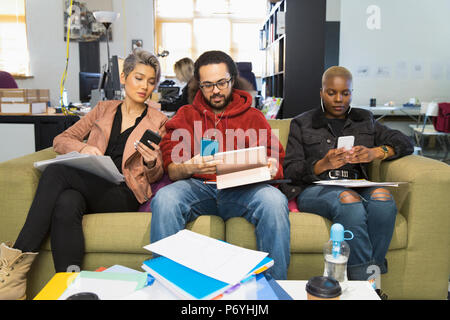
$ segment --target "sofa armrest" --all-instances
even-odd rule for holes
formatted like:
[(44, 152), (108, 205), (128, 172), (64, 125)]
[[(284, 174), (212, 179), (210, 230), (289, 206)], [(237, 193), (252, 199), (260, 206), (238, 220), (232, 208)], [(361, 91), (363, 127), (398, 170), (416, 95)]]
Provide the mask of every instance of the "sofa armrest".
[(0, 163), (0, 242), (8, 240), (14, 241), (23, 225), (36, 190), (41, 172), (33, 167), (33, 162), (54, 158), (56, 154), (51, 147), (40, 151), (14, 159)]
[(405, 256), (406, 262), (403, 274), (409, 287), (404, 287), (405, 292), (414, 287), (414, 283), (426, 283), (421, 292), (422, 296), (427, 296), (426, 290), (430, 290), (429, 296), (434, 296), (438, 291), (444, 299), (447, 294), (447, 286), (450, 267), (450, 217), (449, 213), (450, 203), (448, 191), (450, 187), (450, 166), (442, 162), (421, 156), (411, 155), (392, 161), (375, 162), (370, 168), (371, 179), (378, 181), (403, 181), (409, 183), (390, 189), (396, 201), (399, 213), (407, 219), (407, 252)]
[(370, 176), (373, 181), (409, 182), (407, 184), (401, 185), (397, 188), (390, 188), (396, 199), (399, 210), (410, 223), (420, 223), (422, 229), (428, 224), (431, 217), (441, 219), (440, 222), (449, 221), (448, 209), (449, 205), (449, 200), (447, 196), (447, 192), (450, 185), (450, 167), (445, 163), (432, 159), (414, 155), (410, 155), (393, 161), (374, 162), (370, 167)]

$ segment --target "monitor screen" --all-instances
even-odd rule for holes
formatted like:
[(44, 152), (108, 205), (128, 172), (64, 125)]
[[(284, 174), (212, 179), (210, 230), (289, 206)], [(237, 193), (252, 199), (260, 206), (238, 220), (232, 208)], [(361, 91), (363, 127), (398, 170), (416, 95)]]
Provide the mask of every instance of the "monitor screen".
[(83, 102), (89, 102), (91, 98), (91, 91), (95, 89), (99, 88), (99, 83), (101, 78), (101, 74), (99, 73), (80, 72), (79, 75), (79, 89), (80, 101)]
[(123, 65), (124, 59), (114, 55), (111, 59), (111, 85), (112, 89), (116, 91), (121, 90), (120, 77), (121, 74), (123, 69)]

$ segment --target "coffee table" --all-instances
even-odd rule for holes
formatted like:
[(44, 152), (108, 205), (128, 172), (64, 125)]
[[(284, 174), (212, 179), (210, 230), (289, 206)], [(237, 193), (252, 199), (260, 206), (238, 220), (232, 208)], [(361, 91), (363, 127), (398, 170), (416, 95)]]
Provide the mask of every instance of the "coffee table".
[[(57, 273), (34, 299), (37, 300), (57, 300), (63, 293), (74, 278), (75, 273)], [(132, 294), (122, 298), (126, 300), (174, 300), (179, 299), (174, 295), (164, 286), (156, 280), (153, 284), (140, 290), (136, 291)], [(348, 285), (341, 296), (341, 300), (381, 300), (368, 281), (348, 281)], [(278, 280), (277, 283), (295, 300), (307, 300), (305, 288), (307, 281), (291, 280)], [(243, 298), (240, 295), (231, 297), (237, 300), (241, 300)]]

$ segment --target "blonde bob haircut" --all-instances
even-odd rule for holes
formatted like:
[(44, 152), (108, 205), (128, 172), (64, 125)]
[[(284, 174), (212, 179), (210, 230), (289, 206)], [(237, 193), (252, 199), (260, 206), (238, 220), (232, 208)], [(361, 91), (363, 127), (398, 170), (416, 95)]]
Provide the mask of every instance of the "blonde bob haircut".
[(151, 53), (145, 50), (139, 48), (135, 48), (133, 52), (128, 55), (124, 61), (123, 68), (123, 72), (126, 79), (130, 73), (134, 70), (137, 64), (143, 64), (152, 67), (155, 71), (156, 84), (157, 82), (158, 84), (161, 76), (161, 67), (159, 61), (157, 57)]

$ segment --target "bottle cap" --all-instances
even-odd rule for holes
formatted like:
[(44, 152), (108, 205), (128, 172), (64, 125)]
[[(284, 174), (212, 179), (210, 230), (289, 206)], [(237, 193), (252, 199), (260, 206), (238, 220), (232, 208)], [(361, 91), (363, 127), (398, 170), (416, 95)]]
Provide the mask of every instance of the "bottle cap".
[(330, 234), (330, 238), (333, 242), (336, 241), (340, 242), (344, 241), (344, 229), (343, 225), (339, 224), (340, 223), (336, 223), (331, 226)]
[[(331, 226), (330, 235), (330, 240), (334, 241), (341, 242), (345, 240), (352, 240), (353, 238), (353, 234), (352, 232), (348, 230), (344, 230), (344, 229), (343, 225), (336, 223)], [(352, 236), (349, 238), (345, 238), (344, 235), (345, 232), (349, 233)]]

